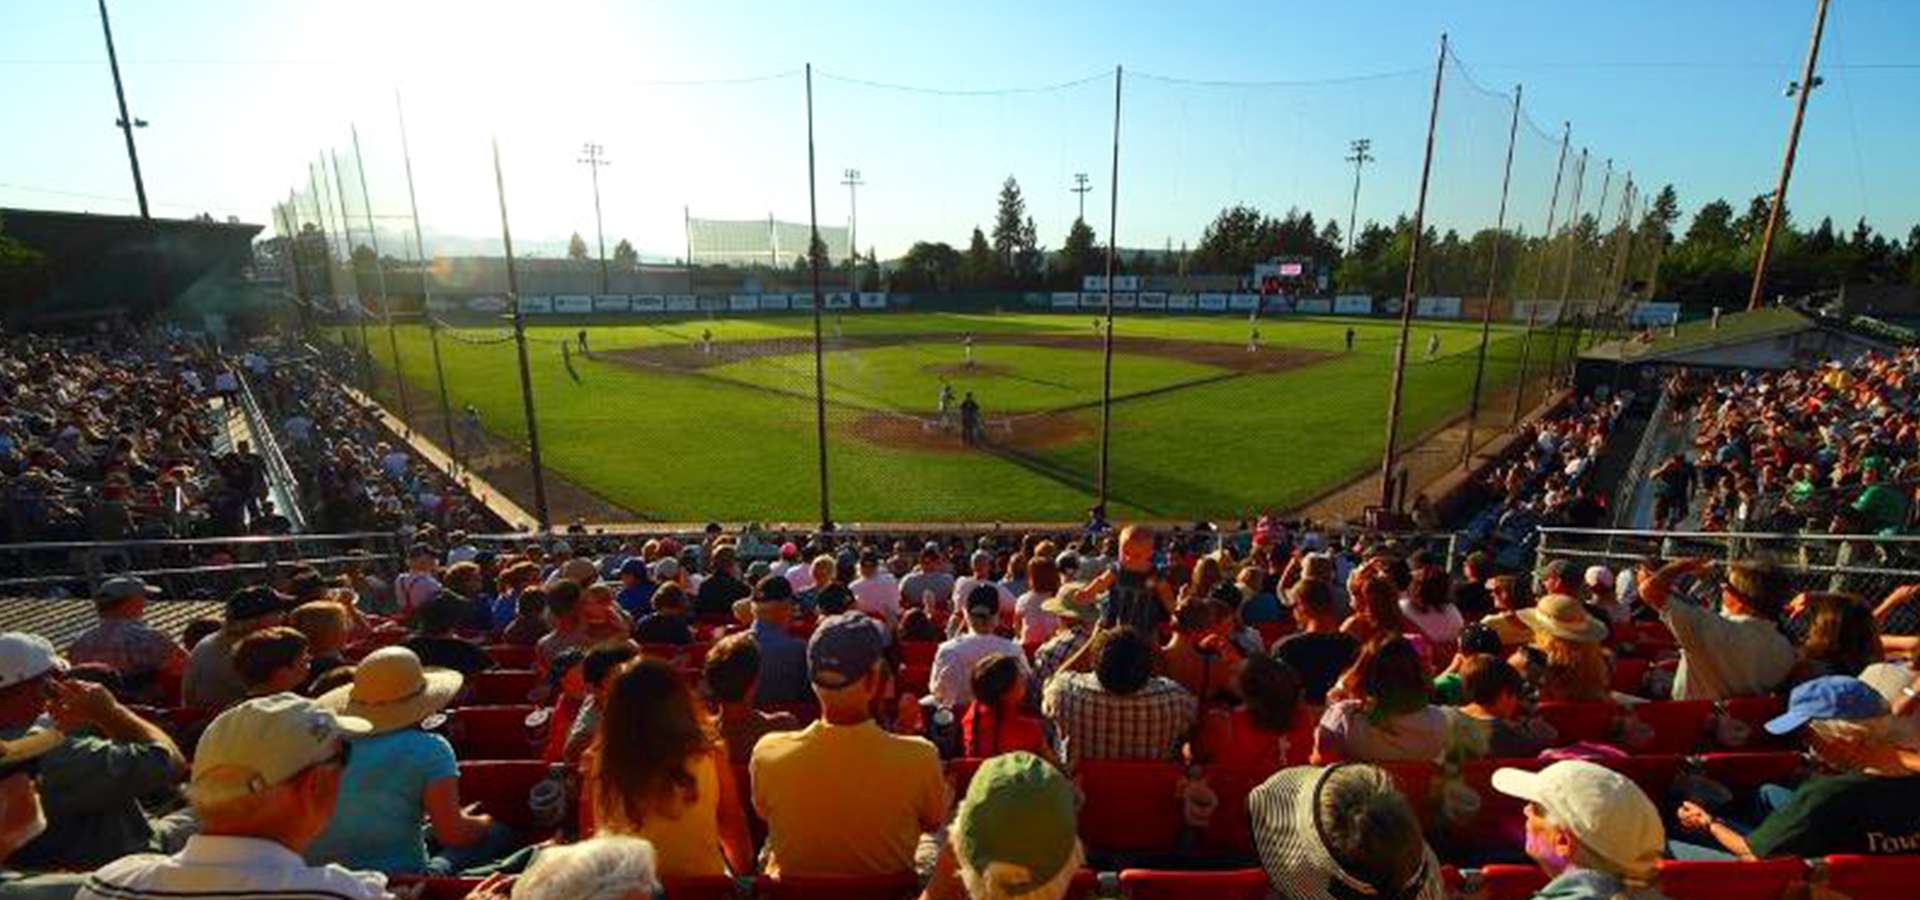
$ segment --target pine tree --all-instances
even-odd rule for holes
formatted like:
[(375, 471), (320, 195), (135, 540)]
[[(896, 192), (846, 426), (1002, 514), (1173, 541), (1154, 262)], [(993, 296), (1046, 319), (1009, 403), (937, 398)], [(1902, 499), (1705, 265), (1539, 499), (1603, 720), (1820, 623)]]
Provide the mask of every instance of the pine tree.
[(1020, 188), (1015, 178), (1009, 175), (1001, 187), (998, 198), (995, 222), (991, 232), (992, 248), (1005, 270), (1011, 271), (1015, 269), (1016, 255), (1023, 245), (1023, 231), (1027, 225), (1026, 205)]
[(581, 235), (577, 231), (570, 236), (568, 247), (568, 258), (575, 260), (586, 260), (589, 256), (589, 251)]

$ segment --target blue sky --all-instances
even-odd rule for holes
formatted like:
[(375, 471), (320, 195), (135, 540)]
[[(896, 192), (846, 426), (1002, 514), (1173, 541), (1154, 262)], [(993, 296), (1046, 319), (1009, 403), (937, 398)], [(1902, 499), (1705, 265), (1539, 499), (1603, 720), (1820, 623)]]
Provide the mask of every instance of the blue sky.
[[(1469, 230), (1493, 222), (1511, 85), (1524, 82), (1528, 121), (1518, 155), (1511, 222), (1537, 232), (1545, 222), (1561, 121), (1572, 122), (1574, 148), (1592, 148), (1581, 210), (1597, 207), (1605, 159), (1615, 162), (1609, 209), (1628, 170), (1643, 184), (1675, 183), (1689, 212), (1705, 198), (1744, 199), (1773, 187), (1791, 109), (1780, 88), (1798, 75), (1812, 19), (1812, 0), (1548, 2), (1352, 2), (1018, 3), (697, 2), (693, 3), (212, 0), (118, 0), (111, 10), (133, 113), (153, 123), (138, 136), (155, 214), (182, 217), (203, 210), (260, 222), (328, 148), (350, 158), (356, 125), (383, 239), (395, 242), (407, 208), (394, 97), (404, 95), (422, 218), (431, 234), (490, 239), (497, 233), (488, 137), (500, 137), (516, 238), (540, 248), (577, 229), (592, 239), (592, 195), (577, 149), (587, 139), (603, 144), (614, 163), (601, 174), (609, 243), (629, 236), (650, 256), (680, 253), (683, 216), (807, 218), (804, 64), (813, 63), (819, 214), (823, 224), (845, 223), (849, 204), (840, 171), (860, 168), (859, 243), (893, 257), (918, 237), (963, 242), (972, 225), (990, 226), (993, 194), (1008, 173), (1023, 182), (1044, 244), (1058, 246), (1075, 212), (1072, 174), (1088, 172), (1087, 219), (1107, 234), (1114, 65), (1124, 64), (1119, 209), (1121, 244), (1157, 247), (1194, 239), (1215, 210), (1232, 201), (1346, 218), (1352, 182), (1343, 157), (1351, 137), (1372, 137), (1375, 151), (1358, 206), (1362, 220), (1411, 209), (1438, 34), (1449, 31), (1459, 65), (1448, 69), (1430, 211), (1439, 224)], [(1835, 0), (1790, 203), (1798, 220), (1860, 218), (1901, 236), (1920, 218), (1920, 121), (1912, 99), (1920, 85), (1920, 5), (1902, 0)], [(134, 205), (92, 0), (0, 0), (0, 205), (128, 212)]]

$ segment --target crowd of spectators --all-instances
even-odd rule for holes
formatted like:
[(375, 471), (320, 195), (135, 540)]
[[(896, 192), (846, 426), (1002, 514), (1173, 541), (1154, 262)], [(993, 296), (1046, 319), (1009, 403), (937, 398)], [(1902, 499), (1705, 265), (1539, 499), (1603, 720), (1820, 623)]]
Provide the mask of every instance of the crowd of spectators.
[(1594, 470), (1620, 420), (1634, 400), (1631, 391), (1605, 395), (1598, 392), (1571, 398), (1565, 407), (1523, 426), (1515, 440), (1516, 453), (1476, 474), (1475, 495), (1485, 503), (1462, 530), (1472, 543), (1494, 546), (1503, 559), (1516, 560), (1531, 554), (1538, 526), (1598, 527), (1608, 516), (1611, 503), (1606, 486), (1595, 484)]
[[(1105, 533), (890, 542), (826, 534), (784, 543), (759, 531), (603, 543), (589, 536), (485, 545), (425, 523), (404, 572), (324, 575), (310, 568), (231, 594), (221, 621), (186, 647), (140, 621), (153, 588), (128, 578), (98, 592), (102, 623), (62, 654), (30, 634), (0, 634), (0, 735), (9, 763), (39, 752), (29, 790), (0, 798), (35, 805), (44, 824), (0, 836), (9, 886), (41, 896), (174, 899), (262, 890), (377, 898), (413, 876), (490, 875), (481, 895), (543, 900), (632, 892), (695, 877), (919, 877), (927, 898), (1059, 897), (1092, 856), (1077, 835), (1074, 778), (1100, 763), (1176, 765), (1186, 833), (1200, 833), (1226, 799), (1245, 810), (1257, 861), (1280, 897), (1442, 896), (1441, 863), (1536, 862), (1552, 881), (1544, 897), (1654, 897), (1659, 860), (1898, 853), (1920, 828), (1920, 723), (1914, 671), (1892, 662), (1865, 601), (1841, 594), (1796, 595), (1768, 564), (1649, 560), (1621, 571), (1550, 561), (1535, 571), (1502, 570), (1484, 553), (1451, 568), (1439, 553), (1382, 539), (1337, 540), (1265, 521), (1240, 533)], [(1606, 764), (1645, 739), (1632, 725), (1570, 747), (1548, 722), (1548, 704), (1605, 705), (1628, 722), (1650, 702), (1771, 697), (1784, 708), (1766, 730), (1804, 744), (1828, 773), (1725, 802), (1651, 795)], [(458, 737), (445, 725), (505, 645), (524, 648), (541, 756), (555, 767), (527, 804), (556, 811), (557, 838), (544, 842), (463, 800)], [(1434, 797), (1402, 794), (1393, 767), (1542, 757), (1564, 761), (1499, 770), (1490, 788), (1527, 804), (1514, 833), (1453, 834), (1444, 823), (1465, 807), (1457, 781)], [(1592, 408), (1556, 429), (1555, 459), (1598, 436), (1605, 413)], [(193, 743), (153, 708), (175, 704), (212, 718)], [(1215, 772), (1270, 772), (1243, 797), (1223, 798)], [(946, 760), (978, 762), (962, 792), (950, 786)], [(1616, 677), (1629, 660), (1650, 670), (1636, 681)], [(1667, 643), (1640, 647), (1655, 626)]]
[(1669, 406), (1678, 425), (1691, 427), (1691, 450), (1660, 460), (1651, 475), (1657, 488), (1659, 527), (1690, 524), (1704, 531), (1805, 531), (1841, 534), (1906, 534), (1911, 523), (1920, 441), (1920, 350), (1904, 349), (1890, 354), (1868, 353), (1849, 363), (1829, 361), (1812, 368), (1777, 371), (1744, 370), (1711, 377), (1690, 373), (1673, 376), (1667, 384)]

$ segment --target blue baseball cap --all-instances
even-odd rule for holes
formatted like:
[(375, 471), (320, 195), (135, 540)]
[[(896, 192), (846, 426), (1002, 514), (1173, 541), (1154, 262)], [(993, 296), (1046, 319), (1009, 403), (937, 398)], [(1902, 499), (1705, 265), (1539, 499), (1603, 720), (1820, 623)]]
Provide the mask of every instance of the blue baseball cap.
[(881, 625), (863, 613), (851, 611), (821, 619), (807, 645), (807, 657), (810, 679), (814, 684), (831, 689), (846, 687), (864, 677), (883, 657), (887, 639)]
[(1776, 735), (1785, 735), (1798, 729), (1809, 721), (1821, 719), (1862, 720), (1888, 715), (1889, 708), (1884, 698), (1868, 684), (1855, 677), (1836, 675), (1817, 678), (1803, 683), (1792, 690), (1787, 712), (1765, 723), (1765, 730)]

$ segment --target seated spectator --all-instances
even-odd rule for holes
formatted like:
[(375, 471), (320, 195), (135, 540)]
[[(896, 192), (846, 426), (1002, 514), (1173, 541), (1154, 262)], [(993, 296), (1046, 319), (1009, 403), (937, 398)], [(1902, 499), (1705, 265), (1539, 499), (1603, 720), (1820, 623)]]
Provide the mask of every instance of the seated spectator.
[(1367, 897), (1407, 900), (1439, 900), (1447, 896), (1440, 863), (1423, 838), (1420, 821), (1387, 772), (1368, 765), (1297, 766), (1279, 771), (1249, 793), (1247, 803), (1254, 844), (1274, 895), (1285, 900), (1334, 900)]
[(579, 761), (597, 736), (607, 703), (607, 696), (613, 675), (629, 662), (640, 655), (639, 648), (629, 641), (618, 641), (597, 645), (587, 650), (578, 667), (579, 678), (584, 682), (584, 699), (575, 715), (559, 731), (565, 735), (559, 758), (571, 762)]
[(798, 731), (767, 734), (755, 746), (750, 765), (753, 807), (768, 826), (764, 857), (769, 875), (842, 876), (890, 875), (914, 872), (914, 854), (921, 835), (941, 827), (948, 811), (948, 790), (936, 747), (922, 738), (887, 734), (870, 718), (871, 701), (884, 695), (887, 677), (883, 655), (887, 639), (882, 627), (862, 613), (849, 613), (821, 621), (807, 644), (808, 673), (821, 706), (821, 719)]
[(1452, 602), (1452, 583), (1446, 572), (1437, 566), (1419, 568), (1414, 574), (1411, 585), (1405, 597), (1399, 600), (1400, 611), (1406, 622), (1429, 643), (1438, 659), (1450, 656), (1464, 622), (1461, 612)]
[(1631, 611), (1625, 603), (1621, 601), (1616, 590), (1616, 579), (1614, 571), (1602, 565), (1589, 566), (1583, 576), (1588, 595), (1587, 606), (1596, 617), (1610, 626), (1626, 624), (1631, 620)]
[[(462, 810), (455, 752), (445, 738), (419, 727), (422, 720), (446, 707), (464, 682), (458, 671), (424, 670), (417, 655), (403, 647), (386, 647), (369, 654), (355, 668), (352, 684), (319, 697), (321, 707), (372, 724), (367, 736), (356, 738), (342, 778), (335, 818), (304, 852), (310, 863), (330, 862), (393, 874), (447, 874), (492, 857), (500, 836), (491, 817)], [(430, 833), (443, 854), (430, 859), (425, 838)]]
[(300, 856), (334, 817), (347, 750), (344, 739), (366, 733), (371, 726), (365, 720), (334, 715), (308, 699), (284, 694), (251, 699), (229, 709), (211, 723), (199, 741), (186, 794), (203, 826), (175, 855), (132, 855), (101, 865), (77, 895), (84, 900), (152, 900), (203, 897), (324, 897), (345, 900), (386, 900), (390, 897), (382, 874), (350, 871), (336, 866), (309, 866)]
[[(1416, 632), (1411, 623), (1407, 622), (1400, 608), (1397, 591), (1390, 579), (1380, 575), (1364, 576), (1356, 574), (1358, 589), (1354, 596), (1353, 611), (1340, 628), (1342, 632), (1350, 635), (1363, 644), (1380, 634), (1400, 636)], [(1356, 573), (1366, 571), (1364, 566)], [(1374, 565), (1376, 560), (1366, 565)]]
[(1044, 557), (1035, 557), (1027, 563), (1026, 574), (1027, 590), (1016, 598), (1015, 610), (1020, 623), (1019, 642), (1024, 646), (1038, 646), (1050, 639), (1060, 625), (1059, 617), (1045, 609), (1045, 604), (1057, 594), (1061, 586), (1061, 578), (1054, 560)]
[(393, 592), (396, 599), (398, 616), (403, 619), (411, 618), (419, 605), (442, 590), (443, 586), (438, 577), (439, 554), (429, 544), (417, 543), (410, 548), (408, 556), (408, 570), (395, 577), (393, 584)]
[(1061, 665), (1092, 636), (1100, 615), (1100, 608), (1094, 597), (1084, 597), (1084, 584), (1072, 583), (1061, 586), (1052, 597), (1042, 603), (1042, 611), (1056, 619), (1060, 625), (1049, 639), (1042, 643), (1033, 653), (1034, 685), (1045, 685)]
[(715, 617), (729, 615), (735, 601), (753, 596), (753, 589), (741, 577), (737, 553), (731, 545), (722, 545), (714, 550), (709, 561), (709, 572), (698, 588), (692, 607), (693, 614), (698, 617)]
[(791, 568), (783, 575), (795, 589), (794, 602), (801, 615), (814, 615), (819, 597), (825, 592), (835, 587), (846, 588), (838, 579), (838, 564), (835, 558), (824, 553), (815, 557), (809, 566)]
[(1548, 594), (1533, 608), (1519, 611), (1519, 616), (1535, 634), (1535, 646), (1544, 653), (1545, 665), (1537, 682), (1538, 699), (1545, 701), (1602, 701), (1610, 699), (1612, 661), (1601, 643), (1610, 632), (1607, 624), (1592, 616), (1578, 600), (1565, 594)]
[(1342, 678), (1343, 693), (1350, 697), (1329, 704), (1316, 730), (1313, 758), (1316, 764), (1341, 761), (1437, 761), (1446, 750), (1447, 716), (1428, 703), (1431, 684), (1413, 644), (1404, 638), (1382, 634), (1363, 645), (1357, 661)]
[(1788, 607), (1790, 617), (1807, 619), (1806, 637), (1799, 649), (1799, 659), (1790, 678), (1796, 683), (1830, 675), (1858, 676), (1870, 665), (1881, 661), (1884, 656), (1880, 634), (1872, 612), (1860, 598), (1847, 594), (1819, 592), (1799, 595)]
[(177, 692), (188, 655), (180, 644), (143, 622), (147, 598), (159, 595), (159, 589), (132, 577), (115, 577), (103, 582), (93, 598), (100, 623), (80, 635), (69, 648), (67, 657), (75, 666), (99, 662), (120, 674), (123, 700), (160, 706)]
[(854, 597), (849, 587), (836, 581), (828, 584), (818, 590), (815, 594), (813, 612), (817, 617), (827, 617), (854, 610)]
[(654, 611), (651, 599), (657, 586), (650, 580), (646, 561), (637, 557), (630, 557), (619, 567), (618, 578), (621, 586), (616, 598), (619, 607), (631, 618), (637, 621)]
[(1685, 559), (1669, 563), (1640, 585), (1640, 597), (1671, 628), (1681, 653), (1671, 698), (1718, 700), (1766, 694), (1778, 688), (1790, 674), (1798, 658), (1794, 648), (1773, 622), (1784, 601), (1784, 581), (1776, 569), (1763, 563), (1741, 562), (1727, 566), (1719, 613), (1686, 601), (1674, 602), (1675, 582), (1683, 576), (1702, 576), (1714, 570), (1714, 563), (1706, 559)]
[(1475, 551), (1467, 555), (1463, 561), (1461, 580), (1453, 586), (1452, 593), (1453, 603), (1466, 621), (1477, 621), (1495, 610), (1489, 584), (1492, 562), (1485, 551)]
[(425, 667), (455, 670), (467, 677), (494, 667), (494, 660), (483, 648), (454, 634), (455, 630), (467, 617), (472, 602), (451, 590), (443, 590), (420, 603), (416, 608), (414, 619), (416, 634), (402, 644), (414, 653)]
[(932, 660), (930, 682), (930, 697), (937, 706), (955, 709), (973, 701), (972, 676), (975, 664), (990, 656), (1012, 656), (1022, 670), (1026, 669), (1025, 656), (1019, 645), (995, 633), (1001, 619), (1003, 600), (1001, 589), (993, 584), (975, 583), (964, 598), (966, 611), (965, 630), (960, 634), (940, 644)]
[(538, 580), (539, 565), (522, 560), (506, 565), (496, 577), (494, 596), (490, 606), (493, 632), (498, 633), (507, 627), (514, 619), (517, 613), (520, 595)]
[(241, 640), (234, 648), (234, 665), (246, 687), (249, 698), (299, 690), (310, 680), (310, 660), (308, 640), (300, 630), (286, 626), (275, 626), (254, 633)]
[(561, 762), (564, 758), (573, 724), (593, 692), (585, 677), (583, 667), (585, 653), (577, 649), (565, 651), (559, 655), (544, 674), (544, 685), (537, 687), (535, 695), (551, 701), (541, 712), (546, 715), (546, 742), (543, 749), (542, 760), (548, 763)]
[(348, 637), (349, 621), (346, 610), (336, 603), (329, 601), (316, 601), (299, 605), (288, 615), (288, 623), (306, 637), (309, 660), (309, 686), (331, 670), (349, 665), (344, 658), (344, 648)]
[(1171, 760), (1197, 719), (1197, 700), (1171, 679), (1153, 676), (1155, 650), (1147, 638), (1128, 625), (1101, 630), (1059, 668), (1044, 689), (1042, 711), (1057, 729), (1063, 763), (1070, 768), (1083, 759), (1118, 759)]
[(247, 697), (246, 688), (233, 664), (232, 650), (241, 639), (253, 632), (283, 624), (287, 607), (284, 598), (268, 586), (241, 588), (229, 596), (225, 603), (225, 622), (221, 631), (205, 638), (193, 647), (182, 678), (182, 703), (189, 708), (212, 710), (222, 709)]
[(684, 646), (693, 643), (692, 621), (688, 614), (688, 603), (686, 591), (679, 584), (670, 583), (660, 586), (651, 598), (654, 610), (635, 624), (634, 638), (643, 644), (667, 644)]
[(608, 834), (576, 843), (545, 848), (513, 882), (509, 900), (627, 900), (658, 895), (663, 889), (656, 871), (656, 854), (652, 845), (644, 839)]
[(1526, 682), (1516, 669), (1496, 655), (1483, 653), (1467, 657), (1460, 670), (1463, 705), (1447, 709), (1451, 735), (1449, 756), (1456, 759), (1491, 757), (1506, 759), (1532, 757), (1544, 749), (1552, 736), (1524, 720)]
[(1239, 700), (1232, 706), (1214, 706), (1203, 715), (1192, 748), (1193, 761), (1204, 765), (1284, 768), (1292, 759), (1305, 754), (1288, 745), (1299, 718), (1302, 687), (1300, 676), (1286, 663), (1265, 655), (1250, 655), (1235, 663), (1231, 695)]
[(21, 741), (41, 730), (45, 716), (69, 738), (37, 759), (39, 795), (45, 818), (45, 830), (10, 856), (9, 864), (28, 869), (84, 869), (96, 867), (128, 853), (176, 850), (195, 826), (190, 815), (149, 818), (140, 803), (143, 797), (172, 787), (185, 764), (178, 748), (164, 730), (129, 710), (100, 685), (62, 678), (68, 667), (43, 637), (17, 632), (0, 633), (0, 740)]
[(974, 551), (969, 558), (970, 574), (956, 579), (950, 595), (953, 600), (964, 605), (969, 602), (974, 591), (980, 587), (989, 587), (993, 589), (999, 604), (999, 617), (1002, 622), (1010, 625), (1015, 622), (1017, 602), (1017, 596), (1011, 589), (995, 580), (993, 576), (994, 555), (989, 551), (983, 549)]
[(544, 588), (530, 584), (520, 591), (514, 601), (514, 611), (510, 620), (501, 631), (500, 640), (504, 644), (527, 647), (534, 647), (551, 631), (547, 617), (546, 594)]
[(1813, 679), (1793, 689), (1787, 712), (1765, 724), (1769, 734), (1786, 735), (1807, 727), (1809, 747), (1823, 766), (1838, 774), (1813, 776), (1790, 792), (1771, 785), (1761, 790), (1765, 818), (1752, 830), (1743, 829), (1691, 802), (1681, 804), (1676, 817), (1681, 828), (1706, 838), (1704, 847), (1674, 840), (1668, 849), (1678, 859), (1764, 858), (1782, 856), (1818, 857), (1836, 854), (1895, 855), (1912, 853), (1920, 843), (1920, 822), (1914, 814), (1920, 807), (1920, 778), (1900, 763), (1898, 750), (1888, 738), (1889, 710), (1883, 698), (1871, 687), (1856, 678), (1835, 675)]
[(1478, 654), (1502, 655), (1504, 649), (1496, 633), (1479, 622), (1465, 626), (1461, 633), (1458, 649), (1446, 670), (1434, 678), (1431, 698), (1433, 703), (1444, 706), (1456, 706), (1465, 702), (1461, 673), (1467, 661)]
[(1526, 852), (1552, 880), (1534, 896), (1554, 900), (1665, 900), (1653, 885), (1665, 843), (1665, 830), (1656, 806), (1632, 780), (1600, 765), (1582, 760), (1563, 760), (1536, 772), (1511, 768), (1496, 769), (1491, 782), (1497, 791), (1525, 801)]
[(1063, 900), (1084, 862), (1084, 851), (1077, 838), (1075, 787), (1057, 768), (1035, 754), (1013, 751), (985, 761), (978, 768), (956, 810), (954, 819), (921, 900)]
[(760, 656), (754, 636), (742, 633), (728, 636), (718, 641), (710, 648), (703, 664), (703, 676), (708, 696), (717, 708), (718, 726), (731, 763), (744, 764), (750, 760), (754, 747), (762, 736), (771, 732), (792, 730), (800, 727), (797, 718), (790, 712), (766, 712), (753, 707), (752, 698), (760, 676)]
[(782, 576), (763, 577), (756, 585), (752, 598), (753, 623), (749, 631), (754, 637), (761, 659), (759, 682), (754, 697), (756, 706), (802, 703), (809, 699), (806, 663), (806, 641), (788, 631), (793, 615), (792, 584)]
[(1488, 590), (1495, 611), (1482, 618), (1481, 622), (1496, 631), (1505, 647), (1511, 648), (1534, 642), (1534, 632), (1519, 616), (1520, 611), (1535, 606), (1535, 600), (1521, 575), (1501, 575), (1488, 580)]
[(754, 852), (739, 792), (722, 742), (676, 669), (666, 661), (639, 659), (623, 665), (613, 673), (605, 690), (605, 715), (586, 755), (586, 783), (582, 791), (592, 804), (597, 834), (629, 834), (648, 840), (659, 853), (658, 872), (664, 877), (706, 877), (753, 872)]
[[(1175, 611), (1173, 637), (1160, 653), (1160, 670), (1203, 703), (1216, 702), (1222, 693), (1230, 691), (1234, 667), (1245, 654), (1228, 639), (1235, 624), (1231, 609), (1222, 601), (1208, 597), (1190, 600)], [(1230, 586), (1223, 586), (1226, 591), (1236, 591)]]
[(848, 585), (855, 598), (855, 608), (861, 612), (882, 619), (890, 629), (898, 625), (902, 611), (899, 583), (892, 574), (881, 569), (878, 553), (870, 548), (860, 554), (857, 565), (858, 577)]
[(1236, 583), (1245, 598), (1238, 611), (1240, 622), (1250, 626), (1269, 624), (1286, 624), (1289, 620), (1274, 590), (1270, 589), (1266, 571), (1258, 566), (1251, 565), (1241, 569)]
[(1018, 750), (1033, 753), (1051, 760), (1053, 755), (1046, 736), (1044, 723), (1027, 712), (1027, 673), (1022, 656), (994, 653), (981, 659), (974, 666), (971, 680), (972, 698), (961, 721), (963, 755), (972, 758), (983, 758)]
[(628, 638), (632, 629), (613, 605), (613, 592), (598, 585), (583, 590), (574, 580), (564, 579), (546, 590), (547, 613), (553, 629), (536, 643), (536, 656), (542, 669), (560, 652), (570, 649), (582, 649), (604, 641)]
[(1301, 677), (1304, 702), (1318, 708), (1327, 703), (1327, 693), (1350, 666), (1359, 653), (1360, 640), (1342, 630), (1340, 608), (1331, 583), (1317, 579), (1304, 579), (1295, 583), (1289, 591), (1294, 613), (1301, 627), (1299, 632), (1280, 638), (1272, 648), (1273, 655), (1293, 669)]

